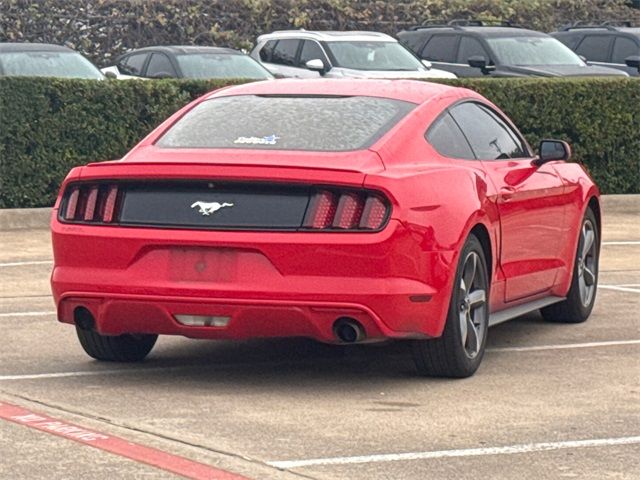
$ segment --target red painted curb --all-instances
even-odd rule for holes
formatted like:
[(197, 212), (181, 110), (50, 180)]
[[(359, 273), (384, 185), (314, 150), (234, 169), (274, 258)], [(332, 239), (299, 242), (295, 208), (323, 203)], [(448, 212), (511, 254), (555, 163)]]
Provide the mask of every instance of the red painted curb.
[(21, 425), (71, 440), (145, 464), (177, 474), (188, 478), (200, 480), (248, 480), (247, 478), (224, 470), (219, 469), (153, 448), (138, 444), (116, 437), (85, 428), (10, 404), (0, 402), (0, 418)]

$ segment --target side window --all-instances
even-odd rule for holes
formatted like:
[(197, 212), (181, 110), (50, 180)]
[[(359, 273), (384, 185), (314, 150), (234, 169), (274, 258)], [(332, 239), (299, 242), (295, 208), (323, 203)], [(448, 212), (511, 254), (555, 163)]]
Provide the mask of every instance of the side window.
[(457, 58), (457, 63), (467, 64), (469, 57), (474, 56), (482, 56), (489, 61), (489, 56), (486, 51), (478, 40), (474, 38), (470, 37), (462, 37), (460, 43), (459, 50)]
[(437, 152), (446, 157), (460, 159), (476, 159), (464, 135), (449, 113), (448, 113), (436, 120), (426, 133), (426, 140), (433, 146)]
[(260, 60), (264, 62), (270, 62), (271, 60), (273, 51), (275, 46), (277, 42), (277, 40), (268, 40), (263, 47), (259, 52)]
[(640, 55), (640, 45), (636, 44), (634, 41), (629, 38), (623, 37), (619, 37), (615, 40), (611, 62), (613, 63), (624, 64), (627, 57), (634, 55)]
[(434, 35), (425, 46), (421, 54), (421, 58), (436, 62), (441, 62), (454, 63), (456, 60), (456, 53), (458, 40), (458, 36), (454, 35)]
[(315, 59), (321, 59), (326, 66), (328, 66), (328, 61), (322, 49), (318, 43), (314, 41), (310, 40), (305, 40), (302, 49), (300, 57), (299, 65), (304, 68), (307, 61)]
[(148, 77), (177, 77), (177, 74), (170, 61), (167, 55), (160, 53), (154, 53), (152, 55), (147, 68), (146, 75)]
[(147, 53), (142, 53), (138, 54), (133, 54), (126, 57), (119, 62), (118, 66), (122, 73), (131, 75), (140, 76), (142, 72), (143, 67), (149, 54)]
[(468, 140), (476, 158), (483, 160), (489, 160), (528, 157), (527, 148), (517, 133), (496, 114), (487, 107), (472, 102), (468, 102), (453, 107), (450, 113)]
[(609, 50), (613, 36), (607, 35), (587, 35), (578, 46), (576, 50), (576, 54), (584, 56), (588, 61), (603, 62), (609, 62)]
[(271, 62), (274, 63), (289, 66), (295, 66), (295, 58), (300, 41), (295, 39), (285, 39), (283, 40), (279, 40), (276, 45), (272, 54)]

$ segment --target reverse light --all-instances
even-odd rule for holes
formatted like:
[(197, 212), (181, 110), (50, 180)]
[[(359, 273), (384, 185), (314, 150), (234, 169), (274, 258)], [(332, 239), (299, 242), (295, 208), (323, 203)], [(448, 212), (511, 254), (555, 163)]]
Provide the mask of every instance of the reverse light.
[(387, 220), (390, 209), (387, 202), (376, 194), (368, 192), (337, 192), (330, 190), (321, 190), (312, 196), (303, 225), (304, 229), (338, 231), (379, 230)]

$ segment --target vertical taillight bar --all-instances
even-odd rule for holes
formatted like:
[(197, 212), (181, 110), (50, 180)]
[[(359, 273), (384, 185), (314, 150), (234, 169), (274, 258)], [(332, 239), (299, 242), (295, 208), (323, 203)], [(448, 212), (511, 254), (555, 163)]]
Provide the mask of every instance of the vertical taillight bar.
[(118, 188), (116, 185), (109, 185), (104, 202), (102, 221), (105, 223), (110, 223), (113, 221), (116, 201), (117, 200)]

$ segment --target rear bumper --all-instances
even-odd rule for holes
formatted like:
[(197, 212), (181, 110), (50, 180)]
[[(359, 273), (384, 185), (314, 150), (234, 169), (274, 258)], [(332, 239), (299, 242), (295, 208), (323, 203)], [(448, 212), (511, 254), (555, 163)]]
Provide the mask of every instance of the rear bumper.
[[(383, 232), (369, 234), (314, 233), (214, 232), (64, 225), (54, 219), (52, 225), (55, 264), (52, 276), (52, 288), (60, 322), (74, 323), (74, 309), (81, 306), (89, 309), (95, 318), (97, 331), (104, 334), (141, 333), (173, 334), (197, 338), (240, 339), (258, 337), (306, 336), (327, 342), (335, 341), (332, 324), (340, 317), (352, 317), (363, 326), (369, 339), (440, 336), (449, 301), (450, 273), (454, 252), (430, 252), (399, 222), (393, 220)], [(177, 315), (223, 316), (231, 318), (227, 327), (196, 327), (183, 325), (175, 319)]]

